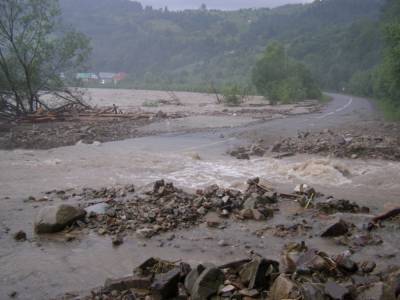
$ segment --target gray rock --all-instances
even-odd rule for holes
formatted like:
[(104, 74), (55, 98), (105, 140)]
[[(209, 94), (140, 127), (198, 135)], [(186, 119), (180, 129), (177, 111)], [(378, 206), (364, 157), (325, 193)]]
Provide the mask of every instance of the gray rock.
[(365, 273), (369, 273), (373, 272), (373, 271), (376, 267), (376, 263), (372, 261), (366, 261), (362, 263), (361, 264), (361, 270)]
[(335, 300), (344, 300), (348, 298), (350, 293), (349, 290), (347, 288), (333, 281), (329, 281), (324, 285), (325, 295), (326, 295), (330, 297), (330, 299)]
[(180, 268), (175, 268), (166, 273), (156, 274), (153, 283), (151, 287), (153, 299), (157, 300), (166, 299), (172, 298), (178, 295), (179, 291), (178, 287), (180, 276)]
[(52, 233), (57, 232), (63, 230), (67, 226), (71, 225), (75, 221), (81, 219), (86, 215), (86, 211), (78, 207), (70, 205), (65, 204), (56, 205), (45, 207), (40, 210), (36, 218), (34, 225), (35, 231), (40, 234), (41, 233)]
[(218, 246), (223, 247), (229, 246), (229, 243), (225, 240), (221, 240), (218, 242)]
[(219, 269), (214, 267), (211, 267), (204, 270), (195, 282), (191, 291), (191, 300), (202, 300), (207, 299), (211, 296), (217, 293), (220, 285), (224, 284), (224, 276), (223, 272)]
[(244, 202), (243, 207), (245, 209), (252, 209), (256, 208), (257, 200), (256, 198), (252, 197), (249, 198)]
[(248, 286), (249, 289), (259, 288), (263, 287), (264, 288), (268, 288), (272, 283), (272, 278), (273, 274), (278, 272), (279, 268), (279, 263), (275, 261), (262, 258), (255, 258), (250, 262), (244, 265), (243, 266), (239, 273), (240, 278), (243, 284)]
[(112, 239), (112, 242), (113, 246), (118, 246), (122, 245), (124, 241), (123, 240), (123, 236), (119, 235), (116, 235), (118, 236), (114, 236)]
[(148, 238), (152, 237), (155, 233), (155, 231), (153, 229), (149, 228), (144, 228), (136, 230), (136, 233), (138, 237), (144, 238)]
[(85, 210), (87, 213), (88, 214), (94, 213), (95, 214), (105, 214), (106, 210), (109, 206), (108, 204), (103, 202), (104, 203), (99, 203), (86, 207)]
[(259, 294), (259, 292), (255, 289), (243, 289), (239, 291), (239, 294), (246, 297), (250, 297), (253, 298), (258, 296)]
[(353, 260), (348, 257), (341, 257), (336, 261), (338, 266), (340, 269), (341, 270), (347, 273), (354, 273), (358, 271), (358, 265)]
[(208, 264), (200, 264), (195, 268), (191, 270), (185, 278), (184, 283), (184, 287), (185, 287), (187, 291), (191, 292), (192, 289), (196, 281), (203, 271), (208, 267), (210, 268), (215, 267), (214, 265), (210, 264), (206, 263)]
[(357, 296), (356, 300), (387, 300), (394, 299), (394, 295), (391, 294), (387, 285), (382, 282), (378, 282), (369, 286), (357, 295)]
[(301, 290), (302, 295), (304, 300), (325, 300), (326, 298), (324, 295), (324, 288), (322, 284), (312, 283), (306, 283), (302, 285)]
[(292, 299), (297, 299), (300, 295), (300, 293), (295, 283), (290, 280), (286, 278), (284, 274), (281, 274), (281, 275), (277, 277), (273, 284), (271, 288), (270, 296), (270, 300)]
[(123, 291), (134, 288), (137, 289), (147, 289), (150, 287), (151, 283), (151, 276), (147, 277), (146, 277), (127, 276), (122, 278), (116, 279), (108, 279), (105, 281), (104, 288), (109, 291), (117, 290), (118, 291)]
[(13, 235), (13, 236), (16, 241), (25, 241), (27, 238), (27, 236), (25, 232), (21, 230), (17, 232)]
[(336, 219), (332, 221), (322, 230), (321, 237), (335, 237), (343, 235), (349, 232), (348, 224), (346, 222), (341, 219)]

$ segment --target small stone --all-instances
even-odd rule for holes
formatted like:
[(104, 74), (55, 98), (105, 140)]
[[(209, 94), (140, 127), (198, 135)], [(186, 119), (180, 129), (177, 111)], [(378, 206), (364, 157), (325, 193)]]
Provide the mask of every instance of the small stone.
[(118, 236), (114, 236), (112, 239), (112, 242), (113, 246), (118, 246), (122, 244), (123, 244), (123, 237), (121, 235), (116, 235)]
[(153, 229), (149, 228), (142, 228), (144, 229), (140, 229), (136, 230), (136, 233), (139, 237), (144, 238), (148, 238), (152, 237), (155, 233)]
[(104, 235), (107, 233), (107, 230), (103, 228), (99, 228), (97, 232), (99, 233), (97, 234)]
[(209, 214), (206, 218), (206, 223), (208, 227), (216, 228), (220, 226), (221, 224), (221, 220), (217, 215), (213, 214)]
[(371, 261), (366, 261), (361, 263), (361, 270), (365, 273), (369, 273), (373, 272), (373, 271), (376, 267), (376, 263)]
[(13, 292), (9, 293), (9, 297), (11, 298), (15, 298), (16, 297), (18, 293), (15, 291), (11, 291)]
[(222, 217), (228, 217), (230, 214), (228, 210), (224, 209), (223, 209), (220, 214)]
[(343, 271), (347, 273), (353, 273), (357, 272), (358, 268), (358, 267), (357, 263), (356, 263), (348, 257), (339, 256), (336, 260), (336, 262), (339, 268)]
[(15, 237), (13, 238), (17, 241), (26, 241), (27, 237), (26, 233), (24, 231), (20, 230), (21, 231), (16, 232), (13, 237)]
[(201, 208), (197, 209), (197, 213), (201, 215), (205, 215), (207, 212), (205, 208), (203, 207), (199, 207)]
[(221, 289), (220, 289), (219, 293), (221, 294), (230, 293), (236, 290), (236, 287), (230, 284), (225, 286)]
[(383, 300), (392, 299), (394, 295), (391, 295), (390, 291), (388, 286), (382, 282), (378, 282), (370, 285), (365, 289), (362, 290), (357, 296), (356, 300)]
[(301, 287), (301, 291), (304, 299), (311, 300), (326, 300), (326, 298), (324, 294), (324, 288), (322, 284), (312, 283), (303, 283)]
[(271, 288), (270, 299), (271, 300), (292, 299), (297, 299), (300, 295), (300, 293), (295, 283), (290, 280), (286, 278), (284, 274), (281, 274), (274, 282)]
[(340, 236), (345, 234), (349, 231), (347, 223), (341, 219), (335, 219), (326, 226), (323, 230), (321, 234), (321, 237), (335, 237)]
[(347, 299), (345, 298), (349, 296), (349, 290), (345, 287), (335, 282), (330, 280), (324, 286), (325, 294), (329, 296), (331, 300), (342, 300)]
[(256, 208), (257, 200), (255, 197), (251, 197), (249, 198), (244, 202), (243, 207), (245, 209), (252, 209)]
[(221, 240), (218, 242), (218, 246), (223, 247), (229, 246), (229, 243), (228, 242), (224, 240)]
[(76, 239), (76, 237), (70, 234), (66, 234), (65, 236), (65, 240), (66, 242), (70, 242)]
[(106, 215), (110, 217), (116, 217), (116, 210), (112, 207), (110, 207), (106, 209)]
[(263, 214), (257, 209), (252, 209), (252, 212), (254, 220), (258, 221), (263, 220), (267, 219), (265, 218), (267, 217)]
[(142, 277), (128, 276), (123, 278), (115, 279), (107, 279), (105, 282), (104, 286), (106, 290), (111, 291), (113, 290), (122, 291), (128, 290), (133, 288), (138, 289), (146, 289), (150, 288), (151, 282), (151, 277)]
[(175, 234), (172, 234), (166, 238), (168, 239), (166, 240), (171, 241), (175, 239)]
[(251, 209), (245, 208), (247, 209), (242, 209), (240, 212), (240, 216), (244, 219), (250, 220), (254, 218), (253, 211), (253, 209)]
[(239, 294), (245, 297), (255, 298), (256, 297), (260, 294), (259, 293), (256, 289), (249, 289), (245, 288), (247, 289), (243, 289), (239, 291)]

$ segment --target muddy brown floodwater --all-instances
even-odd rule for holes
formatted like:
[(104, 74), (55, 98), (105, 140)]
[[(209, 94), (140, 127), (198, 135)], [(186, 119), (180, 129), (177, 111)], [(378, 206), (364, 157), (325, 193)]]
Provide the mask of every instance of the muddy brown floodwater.
[[(93, 233), (79, 233), (77, 239), (67, 243), (62, 235), (40, 236), (33, 233), (33, 221), (37, 211), (49, 203), (23, 202), (29, 196), (38, 196), (48, 190), (86, 187), (99, 187), (117, 184), (131, 184), (141, 186), (162, 178), (174, 182), (177, 186), (192, 189), (201, 188), (214, 183), (224, 187), (244, 188), (247, 179), (258, 176), (281, 191), (292, 191), (295, 184), (308, 183), (326, 195), (332, 194), (337, 198), (345, 198), (370, 207), (372, 215), (399, 205), (400, 187), (400, 163), (380, 160), (355, 160), (303, 155), (299, 155), (279, 160), (268, 155), (247, 161), (239, 160), (226, 155), (227, 150), (243, 143), (245, 130), (255, 131), (255, 127), (247, 128), (243, 127), (241, 132), (223, 131), (223, 138), (220, 131), (209, 130), (205, 133), (163, 135), (90, 145), (83, 144), (46, 150), (22, 150), (0, 151), (0, 263), (1, 267), (0, 299), (5, 299), (15, 290), (19, 299), (48, 299), (69, 291), (86, 290), (103, 284), (107, 277), (120, 277), (131, 273), (133, 268), (150, 255), (170, 260), (182, 260), (194, 264), (202, 261), (221, 263), (245, 257), (250, 248), (266, 257), (278, 259), (283, 246), (288, 240), (268, 235), (257, 236), (253, 233), (258, 229), (290, 222), (287, 215), (292, 215), (300, 209), (298, 204), (288, 200), (282, 202), (281, 210), (272, 219), (261, 222), (238, 222), (228, 221), (226, 228), (222, 230), (208, 228), (203, 224), (193, 228), (174, 232), (175, 239), (169, 240), (170, 232), (148, 240), (140, 240), (133, 235), (126, 238), (124, 244), (117, 248), (112, 247), (110, 237), (102, 237)], [(386, 236), (393, 235), (390, 241), (378, 246), (366, 247), (355, 254), (355, 259), (369, 259), (382, 261), (382, 267), (392, 264), (399, 264), (398, 251), (400, 245), (398, 231), (389, 226), (379, 233)], [(307, 240), (307, 244), (335, 255), (347, 248), (337, 245), (331, 240), (324, 240), (312, 234), (310, 235), (293, 237), (293, 241)], [(24, 230), (28, 237), (28, 242), (15, 242), (11, 234), (19, 230)], [(362, 215), (343, 215), (360, 226), (371, 216)], [(349, 105), (339, 112), (347, 121), (354, 109)], [(271, 135), (274, 131), (285, 132), (285, 126), (274, 125), (270, 129)], [(229, 246), (221, 248), (217, 242), (222, 239), (228, 241)], [(329, 114), (326, 127), (341, 120), (328, 120), (334, 116)], [(343, 103), (332, 102), (336, 109), (343, 107)], [(287, 123), (297, 124), (297, 119), (287, 119)], [(314, 117), (305, 115), (300, 117), (303, 121)], [(269, 124), (261, 124), (263, 131)]]

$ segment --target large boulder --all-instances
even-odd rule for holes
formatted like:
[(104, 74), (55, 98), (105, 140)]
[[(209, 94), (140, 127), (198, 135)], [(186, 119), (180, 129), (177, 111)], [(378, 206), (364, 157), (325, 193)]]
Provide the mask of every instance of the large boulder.
[(152, 294), (154, 300), (159, 300), (172, 298), (178, 295), (179, 291), (178, 285), (180, 278), (180, 268), (174, 268), (168, 272), (155, 275), (153, 284), (151, 286)]
[(57, 232), (63, 230), (67, 226), (71, 225), (75, 221), (84, 218), (86, 214), (86, 211), (78, 207), (70, 205), (64, 204), (49, 206), (41, 209), (38, 214), (34, 223), (34, 228), (37, 233), (52, 233)]
[(219, 269), (214, 267), (209, 267), (204, 270), (195, 282), (191, 291), (191, 300), (202, 300), (207, 299), (211, 296), (217, 293), (220, 285), (224, 284), (224, 276), (223, 272)]

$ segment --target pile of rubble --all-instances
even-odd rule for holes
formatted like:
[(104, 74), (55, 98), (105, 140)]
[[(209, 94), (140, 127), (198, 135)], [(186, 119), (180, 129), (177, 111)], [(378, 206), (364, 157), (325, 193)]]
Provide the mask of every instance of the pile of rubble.
[(331, 155), (336, 157), (357, 158), (368, 158), (394, 160), (400, 160), (400, 136), (398, 134), (380, 136), (365, 134), (353, 134), (341, 132), (335, 132), (331, 130), (325, 130), (317, 133), (304, 132), (300, 132), (297, 137), (284, 139), (274, 144), (271, 148), (271, 152), (282, 153), (305, 153), (312, 154)]
[[(216, 185), (194, 192), (186, 192), (162, 180), (139, 190), (131, 185), (97, 189), (51, 191), (46, 193), (47, 198), (37, 199), (31, 197), (26, 201), (39, 202), (54, 200), (56, 196), (64, 201), (74, 200), (82, 205), (62, 204), (44, 207), (40, 211), (35, 222), (36, 233), (48, 233), (58, 231), (93, 230), (99, 234), (111, 236), (114, 247), (120, 245), (128, 232), (136, 232), (137, 236), (148, 238), (158, 234), (180, 228), (185, 228), (204, 222), (209, 226), (220, 228), (220, 219), (227, 218), (239, 220), (266, 220), (273, 217), (275, 211), (279, 209), (283, 200), (296, 201), (301, 208), (289, 218), (292, 222), (270, 226), (253, 232), (261, 238), (273, 236), (287, 239), (279, 261), (262, 257), (251, 250), (249, 257), (222, 265), (207, 263), (192, 266), (181, 261), (171, 262), (151, 257), (134, 270), (133, 274), (122, 278), (106, 280), (104, 286), (92, 290), (89, 294), (71, 293), (64, 295), (59, 299), (94, 299), (98, 300), (115, 299), (194, 299), (269, 299), (273, 300), (290, 299), (321, 300), (372, 299), (382, 300), (396, 299), (400, 290), (400, 268), (385, 269), (385, 262), (376, 262), (353, 255), (363, 247), (373, 245), (380, 245), (383, 241), (381, 237), (373, 232), (384, 220), (396, 218), (400, 215), (400, 207), (375, 217), (360, 215), (356, 218), (354, 213), (367, 213), (369, 209), (348, 201), (326, 197), (306, 184), (297, 185), (293, 194), (278, 193), (261, 182), (259, 178), (249, 179), (246, 191), (220, 188)], [(305, 242), (287, 242), (292, 238), (300, 238), (316, 237), (327, 240), (333, 245), (345, 246), (347, 250), (340, 249), (335, 256), (308, 246)], [(17, 232), (13, 238), (21, 242), (27, 239), (25, 232)], [(208, 219), (209, 214), (218, 216), (218, 220)], [(273, 234), (263, 235), (271, 229)], [(358, 217), (362, 224), (355, 224)]]
[[(40, 233), (47, 233), (59, 231), (67, 227), (69, 231), (89, 228), (101, 235), (119, 236), (117, 240), (121, 240), (127, 231), (133, 231), (141, 237), (148, 238), (160, 233), (169, 231), (179, 228), (187, 228), (204, 221), (205, 215), (209, 212), (215, 212), (222, 218), (233, 217), (242, 220), (251, 219), (264, 220), (273, 216), (274, 205), (278, 200), (278, 194), (261, 184), (258, 178), (248, 180), (248, 188), (244, 193), (237, 190), (220, 188), (216, 184), (192, 194), (176, 187), (171, 183), (167, 183), (163, 180), (156, 181), (151, 189), (135, 192), (135, 188), (130, 185), (124, 187), (104, 188), (98, 190), (92, 189), (85, 189), (80, 192), (52, 191), (47, 193), (47, 197), (55, 196), (65, 201), (69, 199), (79, 199), (81, 206), (63, 204), (44, 207), (39, 213), (35, 222), (35, 232)], [(48, 198), (36, 199), (32, 197), (26, 201), (39, 201), (48, 200)], [(210, 220), (206, 223), (212, 227), (219, 226)]]
[(343, 158), (350, 158), (354, 159), (361, 158), (371, 158), (375, 159), (400, 160), (400, 124), (376, 124), (374, 123), (367, 126), (343, 130), (337, 129), (328, 129), (317, 132), (299, 132), (296, 137), (288, 137), (274, 143), (268, 143), (262, 139), (248, 146), (241, 146), (228, 152), (228, 154), (238, 159), (250, 159), (250, 157), (261, 157), (267, 155), (277, 159), (292, 156), (299, 153), (326, 155)]
[(317, 249), (309, 248), (303, 243), (290, 243), (283, 249), (280, 262), (262, 257), (254, 254), (247, 258), (218, 266), (211, 263), (203, 263), (192, 267), (188, 264), (183, 262), (170, 262), (155, 258), (150, 258), (134, 269), (133, 274), (122, 278), (106, 280), (103, 286), (92, 290), (89, 294), (70, 293), (57, 299), (94, 299), (98, 300), (119, 299), (143, 299), (147, 300), (170, 299), (190, 299), (194, 300), (217, 299), (268, 299), (272, 300), (293, 299), (318, 300), (337, 300), (354, 299), (359, 300), (372, 299), (376, 300), (395, 299), (399, 293), (400, 283), (400, 273), (399, 269), (388, 270), (388, 272), (374, 272), (376, 268), (376, 263), (369, 261), (355, 262), (348, 251), (337, 255), (330, 255)]

